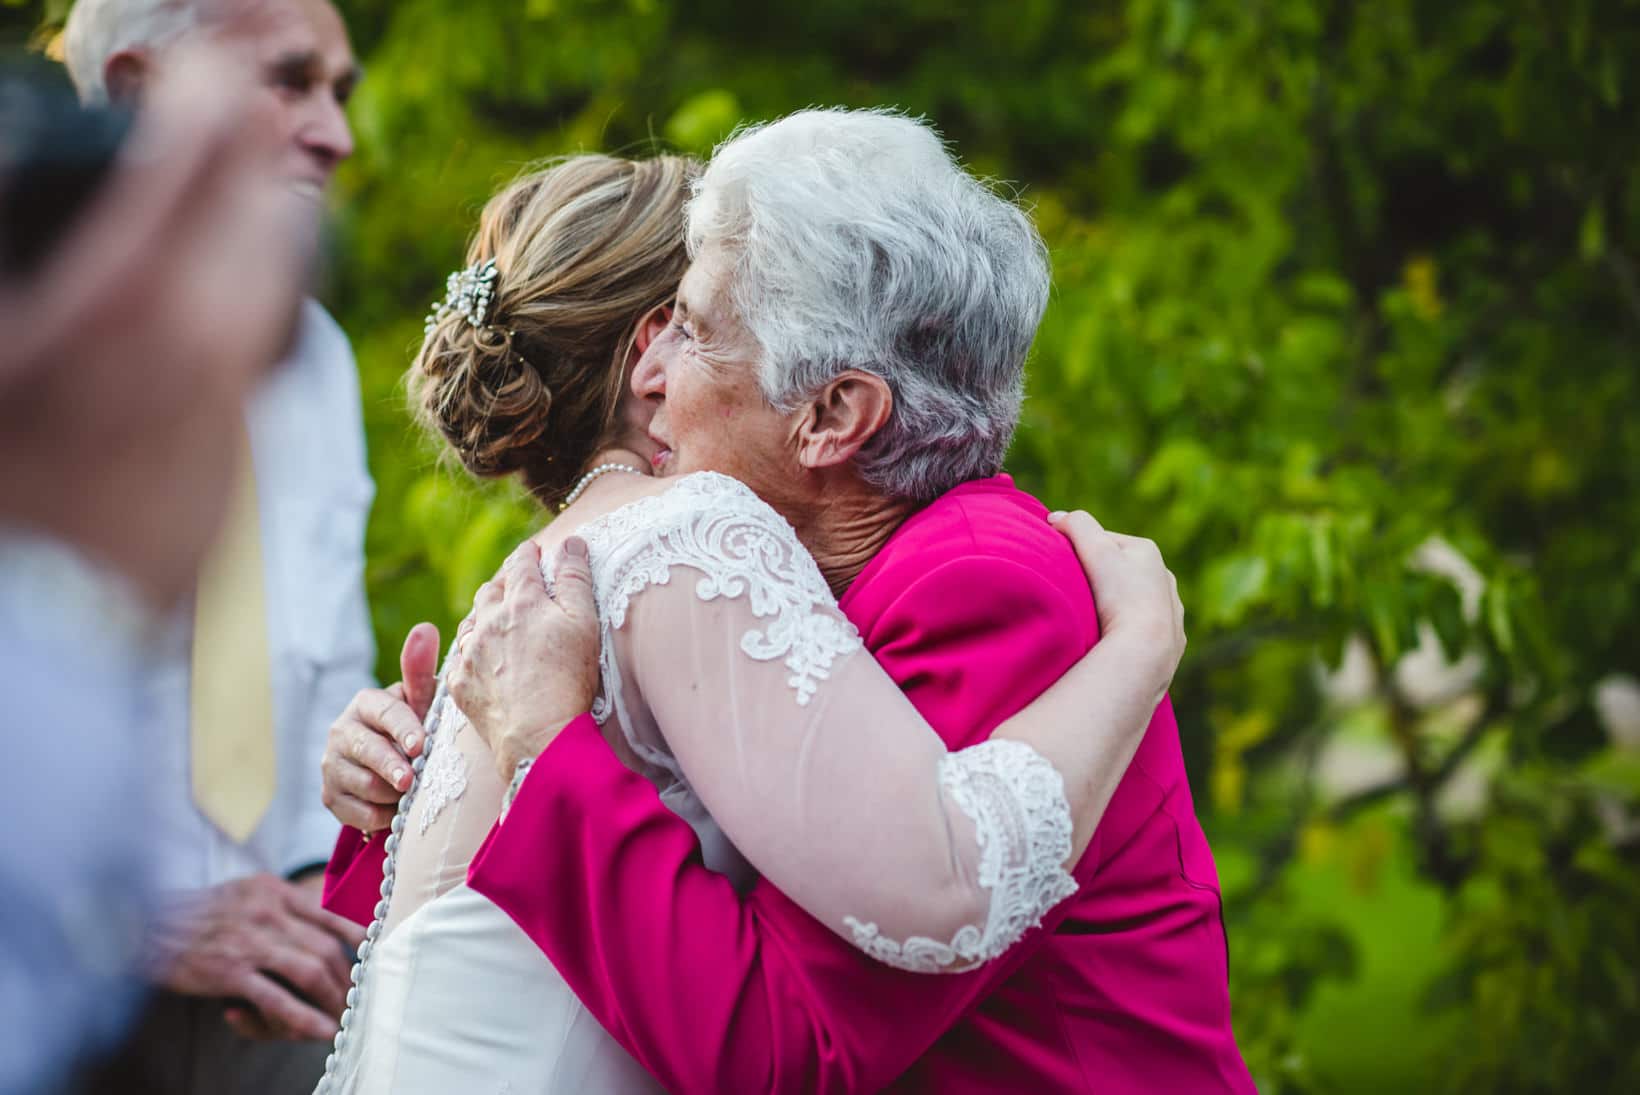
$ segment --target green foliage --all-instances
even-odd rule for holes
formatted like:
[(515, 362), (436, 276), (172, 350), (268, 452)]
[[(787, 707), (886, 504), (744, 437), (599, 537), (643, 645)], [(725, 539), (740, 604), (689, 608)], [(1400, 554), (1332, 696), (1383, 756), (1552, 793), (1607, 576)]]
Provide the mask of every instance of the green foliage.
[[(352, 110), (361, 150), (341, 176), (332, 301), (361, 358), (377, 499), (369, 573), (386, 677), (401, 635), (422, 617), (451, 626), (476, 585), (541, 516), (505, 486), (476, 489), (436, 465), (436, 450), (406, 420), (401, 383), (427, 303), (459, 260), (478, 205), (526, 162), (574, 150), (705, 152), (735, 124), (816, 103), (895, 104), (933, 118), (975, 170), (1020, 184), (1054, 253), (1056, 294), (1038, 340), (1012, 470), (1045, 499), (1157, 539), (1181, 580), (1193, 643), (1174, 690), (1200, 804), (1224, 870), (1238, 1031), (1265, 1090), (1617, 1091), (1635, 1077), (1639, 761), (1608, 742), (1589, 700), (1596, 680), (1640, 667), (1640, 270), (1638, 4), (1631, 0), (1379, 0), (1166, 0), (832, 3), (759, 9), (724, 0), (342, 0), (369, 75)], [(1395, 674), (1412, 652), (1467, 658), (1454, 694), (1422, 697)], [(1366, 683), (1344, 690), (1322, 668), (1343, 665)]]
[(1486, 825), (1471, 834), (1475, 867), (1453, 901), (1453, 948), (1459, 960), (1430, 989), (1436, 1007), (1466, 1007), (1473, 1017), (1472, 1042), (1450, 1050), (1444, 1063), (1451, 1090), (1513, 1092), (1617, 1090), (1611, 1085), (1640, 1078), (1640, 1046), (1631, 1035), (1640, 1021), (1640, 972), (1631, 959), (1640, 952), (1640, 877), (1632, 857), (1613, 847), (1614, 795), (1620, 792), (1632, 800), (1639, 785), (1636, 757), (1607, 754), (1571, 772), (1517, 772), (1500, 781)]

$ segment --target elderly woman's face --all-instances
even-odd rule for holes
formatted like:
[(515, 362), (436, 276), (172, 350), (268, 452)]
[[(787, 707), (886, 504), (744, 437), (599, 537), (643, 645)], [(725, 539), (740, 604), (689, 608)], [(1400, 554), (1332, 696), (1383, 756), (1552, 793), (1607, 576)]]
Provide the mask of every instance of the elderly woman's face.
[(734, 476), (774, 503), (785, 493), (780, 484), (801, 473), (795, 446), (797, 412), (782, 414), (766, 401), (757, 380), (759, 347), (735, 312), (725, 288), (731, 260), (720, 248), (708, 248), (694, 261), (681, 282), (672, 322), (664, 333), (652, 341), (633, 373), (633, 393), (656, 404), (648, 432), (660, 450), (654, 459), (657, 473), (667, 475), (709, 470)]

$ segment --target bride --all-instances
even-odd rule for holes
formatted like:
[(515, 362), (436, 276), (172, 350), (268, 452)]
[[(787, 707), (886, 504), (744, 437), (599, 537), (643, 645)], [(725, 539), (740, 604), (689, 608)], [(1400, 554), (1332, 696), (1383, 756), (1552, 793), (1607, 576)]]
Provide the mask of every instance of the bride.
[[(1093, 653), (982, 744), (952, 754), (869, 655), (789, 525), (738, 481), (712, 473), (652, 478), (647, 406), (628, 389), (633, 366), (670, 320), (670, 300), (687, 262), (680, 228), (695, 164), (672, 156), (639, 162), (584, 155), (522, 177), (488, 203), (468, 260), (432, 316), (410, 380), (418, 409), (472, 473), (519, 477), (558, 517), (532, 539), (545, 560), (566, 545), (589, 556), (602, 627), (601, 696), (593, 709), (610, 747), (696, 829), (706, 864), (741, 885), (763, 873), (815, 917), (880, 961), (929, 974), (960, 971), (997, 958), (1077, 887), (1067, 872), (1081, 855), (1183, 650), (1176, 599), (1160, 562), (1124, 558), (1104, 573), (1131, 596), (1123, 618), (1167, 616), (1178, 641), (1148, 653), (1150, 672)], [(380, 759), (333, 744), (326, 758), (326, 797), (339, 817), (374, 831), (345, 830), (327, 875), (327, 906), (370, 924), (322, 1092), (619, 1092), (659, 1090), (654, 1080), (592, 1019), (535, 944), (498, 908), (464, 884), (467, 868), (521, 776), (494, 758), (439, 682), (405, 789), (396, 776), (403, 754)], [(1066, 527), (1093, 579), (1093, 538)], [(413, 706), (424, 706), (418, 672), (405, 674)], [(497, 598), (499, 578), (478, 591), (478, 604)]]

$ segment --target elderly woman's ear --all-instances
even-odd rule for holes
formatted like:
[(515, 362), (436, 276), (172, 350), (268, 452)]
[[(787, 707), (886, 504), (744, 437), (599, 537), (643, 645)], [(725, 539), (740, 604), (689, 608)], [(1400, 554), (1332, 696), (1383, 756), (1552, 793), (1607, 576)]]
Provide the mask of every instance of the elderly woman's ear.
[(888, 384), (881, 378), (872, 374), (851, 370), (841, 374), (825, 385), (809, 402), (798, 428), (798, 459), (804, 468), (818, 470), (847, 464), (889, 421), (893, 407), (893, 396)]

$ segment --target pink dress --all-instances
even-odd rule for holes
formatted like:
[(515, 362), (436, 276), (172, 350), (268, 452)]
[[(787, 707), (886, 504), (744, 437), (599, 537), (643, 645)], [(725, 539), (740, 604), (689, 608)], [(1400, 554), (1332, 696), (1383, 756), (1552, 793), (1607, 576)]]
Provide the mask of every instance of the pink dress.
[[(1075, 875), (1081, 889), (1000, 959), (969, 973), (930, 977), (880, 965), (803, 911), (765, 879), (743, 894), (702, 864), (695, 831), (662, 804), (653, 784), (617, 760), (589, 717), (572, 724), (537, 761), (514, 804), (473, 861), (468, 884), (500, 906), (539, 945), (592, 1013), (669, 1091), (695, 1092), (914, 1090), (948, 1092), (1045, 1091), (1155, 1092), (1255, 1090), (1231, 1032), (1222, 908), (1212, 856), (1194, 814), (1171, 705), (1163, 703)], [(1097, 638), (1097, 619), (1085, 580), (1069, 545), (1044, 522), (1044, 507), (1001, 476), (961, 486), (906, 522), (839, 602), (872, 653), (953, 750), (977, 743), (1067, 670)], [(369, 895), (372, 859), (343, 844), (332, 866), (332, 904), (348, 908), (350, 887)]]

